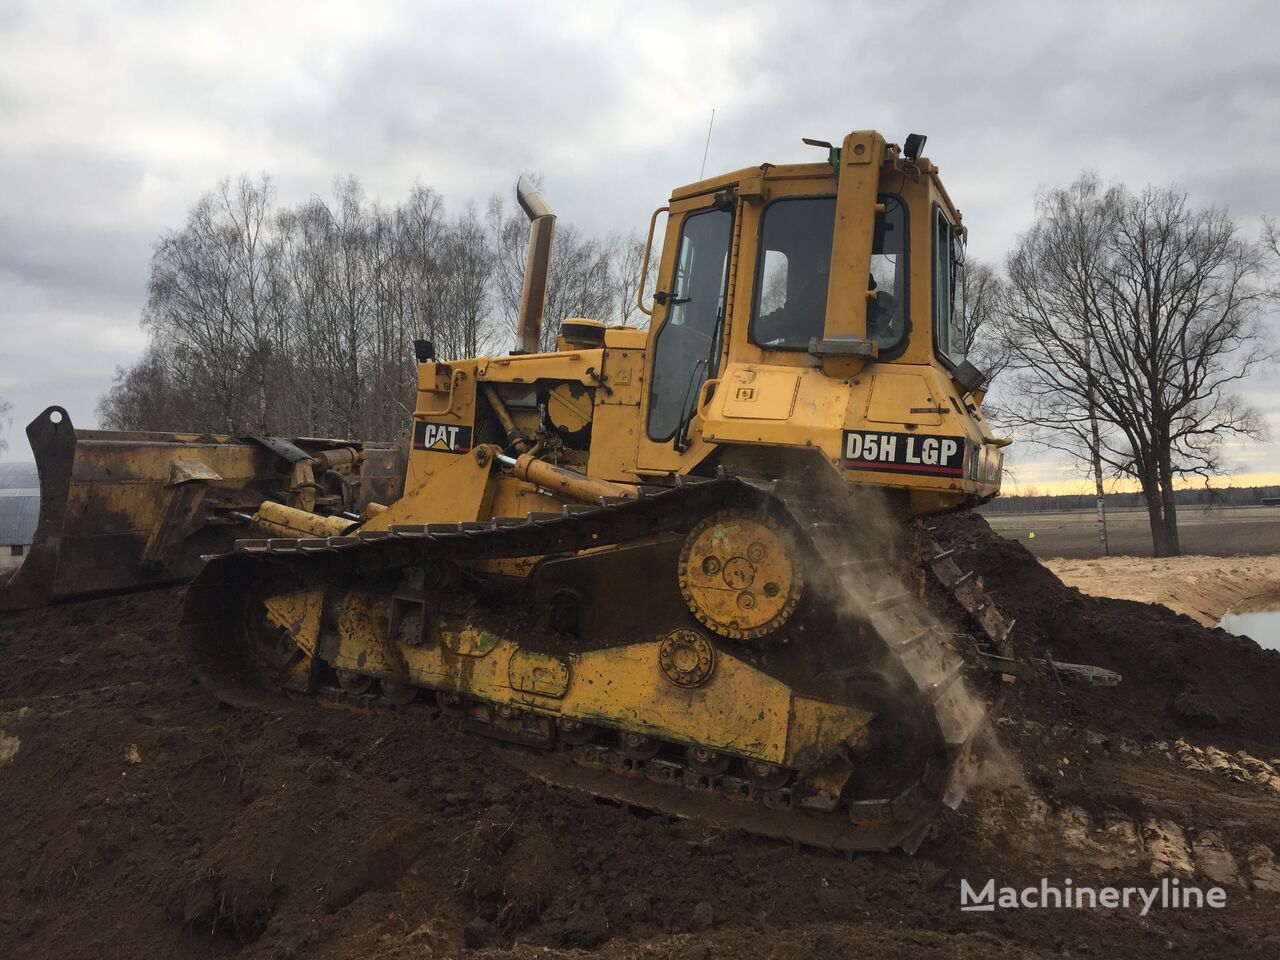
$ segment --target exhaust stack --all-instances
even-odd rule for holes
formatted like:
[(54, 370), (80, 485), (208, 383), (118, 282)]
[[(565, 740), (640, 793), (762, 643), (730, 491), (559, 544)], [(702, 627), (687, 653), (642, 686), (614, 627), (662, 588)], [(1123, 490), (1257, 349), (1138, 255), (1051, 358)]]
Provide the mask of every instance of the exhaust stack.
[(531, 221), (528, 251), (521, 295), (516, 342), (516, 351), (526, 353), (535, 353), (540, 351), (540, 337), (545, 307), (548, 274), (555, 219), (554, 213), (536, 186), (526, 176), (521, 176), (517, 186), (517, 201)]

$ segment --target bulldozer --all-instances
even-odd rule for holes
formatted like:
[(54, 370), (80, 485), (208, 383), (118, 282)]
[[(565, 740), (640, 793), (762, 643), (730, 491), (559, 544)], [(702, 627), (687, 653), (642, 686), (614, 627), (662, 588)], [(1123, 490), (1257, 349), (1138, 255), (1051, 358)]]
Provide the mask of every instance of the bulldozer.
[(636, 295), (647, 329), (568, 317), (547, 350), (542, 329), (555, 215), (537, 186), (521, 177), (516, 197), (532, 223), (514, 350), (505, 355), (443, 360), (425, 340), (417, 344), (418, 378), (402, 497), (357, 523), (275, 503), (276, 521), (309, 532), (238, 540), (232, 552), (209, 560), (188, 591), (182, 629), (193, 668), (225, 703), (249, 707), (288, 696), (371, 709), (398, 709), (490, 738), (521, 770), (603, 798), (841, 852), (917, 848), (942, 810), (960, 803), (971, 776), (993, 659), (1008, 658), (1012, 629), (977, 579), (932, 537), (928, 517), (981, 504), (999, 492), (1003, 446), (983, 417), (984, 375), (966, 360), (964, 285), (966, 230), (917, 134), (896, 145), (875, 131), (854, 131), (812, 162), (748, 167), (677, 188), (650, 219), (642, 272), (645, 277), (663, 224), (655, 288)]

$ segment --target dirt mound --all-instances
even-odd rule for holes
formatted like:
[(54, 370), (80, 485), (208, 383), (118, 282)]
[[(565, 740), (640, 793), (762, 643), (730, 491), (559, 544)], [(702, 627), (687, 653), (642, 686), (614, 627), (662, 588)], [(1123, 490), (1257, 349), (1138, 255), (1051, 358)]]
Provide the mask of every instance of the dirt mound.
[(1273, 750), (1280, 741), (1280, 711), (1276, 711), (1276, 691), (1280, 689), (1280, 652), (1262, 649), (1252, 641), (1199, 623), (1162, 606), (1087, 596), (1065, 585), (1020, 544), (994, 534), (980, 516), (961, 514), (938, 521), (938, 533), (958, 551), (958, 561), (981, 576), (1004, 613), (1016, 619), (1020, 649), (1033, 655), (1102, 666), (1121, 672), (1125, 680), (1119, 691), (1074, 692), (1073, 699), (1095, 729), (1128, 737), (1157, 739), (1206, 738), (1220, 746), (1253, 751)]
[[(222, 709), (193, 682), (174, 642), (181, 590), (93, 601), (0, 618), (0, 835), (10, 869), (0, 872), (0, 953), (7, 956), (361, 957), (538, 956), (582, 949), (600, 957), (1024, 957), (1083, 953), (1134, 956), (1213, 948), (1218, 956), (1276, 953), (1280, 797), (1252, 764), (1280, 756), (1280, 736), (1264, 695), (1280, 678), (1280, 657), (1155, 607), (1080, 597), (975, 517), (956, 517), (940, 527), (1020, 625), (1024, 642), (1059, 659), (1097, 663), (1123, 672), (1126, 682), (1114, 690), (1087, 690), (1046, 680), (1016, 686), (986, 747), (984, 782), (913, 858), (897, 854), (846, 858), (707, 828), (550, 787), (512, 771), (500, 750), (420, 711), (360, 713), (287, 703), (271, 713)], [(1149, 883), (1153, 872), (1200, 880), (1222, 875), (1231, 895), (1223, 911), (1017, 911), (960, 912), (959, 882), (1018, 884), (1049, 876), (1099, 884)], [(1195, 744), (1238, 753), (1190, 752)]]

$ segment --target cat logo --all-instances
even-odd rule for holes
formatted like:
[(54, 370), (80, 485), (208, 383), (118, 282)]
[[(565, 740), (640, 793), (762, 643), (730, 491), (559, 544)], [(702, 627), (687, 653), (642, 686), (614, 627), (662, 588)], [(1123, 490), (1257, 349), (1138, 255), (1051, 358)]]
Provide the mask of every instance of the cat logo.
[(472, 427), (419, 421), (415, 423), (413, 449), (460, 454), (469, 453), (472, 442)]

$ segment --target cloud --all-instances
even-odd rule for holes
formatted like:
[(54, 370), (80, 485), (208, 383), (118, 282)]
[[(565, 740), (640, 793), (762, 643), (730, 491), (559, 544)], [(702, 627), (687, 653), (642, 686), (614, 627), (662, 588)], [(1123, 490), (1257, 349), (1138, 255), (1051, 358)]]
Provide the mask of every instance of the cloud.
[[(642, 229), (673, 186), (697, 179), (710, 111), (717, 111), (706, 171), (813, 158), (801, 136), (835, 139), (851, 128), (876, 127), (895, 140), (920, 130), (969, 224), (974, 254), (995, 262), (1031, 220), (1035, 190), (1067, 183), (1084, 167), (1132, 185), (1178, 182), (1200, 202), (1226, 203), (1252, 229), (1262, 214), (1280, 214), (1272, 187), (1280, 160), (1280, 64), (1273, 46), (1280, 13), (1271, 3), (1243, 2), (1211, 12), (1200, 3), (899, 3), (511, 4), (182, 2), (60, 4), (18, 0), (0, 8), (6, 56), (0, 62), (0, 344), (0, 394), (15, 402), (14, 420), (23, 424), (50, 402), (65, 402), (77, 423), (92, 424), (94, 402), (144, 342), (138, 328), (151, 245), (163, 230), (181, 225), (190, 204), (224, 175), (269, 172), (284, 203), (329, 192), (334, 175), (353, 173), (372, 195), (398, 200), (416, 180), (433, 186), (455, 207), (510, 190), (520, 170), (542, 171), (548, 196), (565, 219), (593, 231)], [(1247, 390), (1280, 430), (1280, 393), (1256, 377)], [(1242, 451), (1243, 460), (1280, 459), (1275, 445)], [(11, 437), (10, 460), (28, 456), (20, 437)]]

